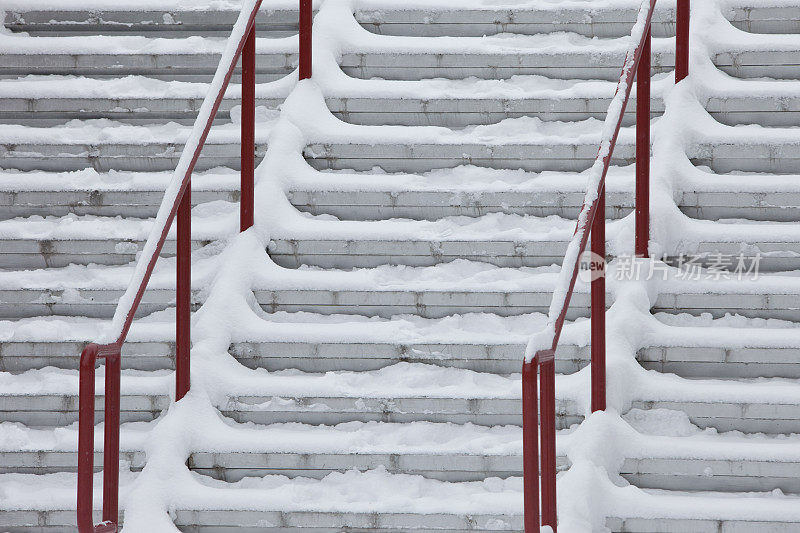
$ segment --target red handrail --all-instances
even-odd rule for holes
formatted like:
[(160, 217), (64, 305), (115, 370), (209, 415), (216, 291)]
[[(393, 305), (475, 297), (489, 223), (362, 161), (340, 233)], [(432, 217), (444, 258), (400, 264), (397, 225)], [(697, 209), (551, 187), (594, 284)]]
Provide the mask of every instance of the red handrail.
[[(105, 344), (91, 343), (85, 347), (80, 358), (77, 523), (80, 533), (110, 533), (118, 530), (118, 499), (121, 350), (171, 226), (177, 215), (176, 330), (176, 401), (188, 392), (190, 384), (191, 240), (191, 200), (190, 179), (238, 61), (242, 53), (242, 144), (240, 224), (242, 232), (253, 224), (253, 203), (255, 136), (255, 18), (263, 0), (248, 0), (243, 7), (204, 101), (167, 190), (128, 287), (118, 303), (108, 337), (116, 340)], [(105, 412), (102, 522), (95, 526), (92, 518), (93, 500), (95, 386), (95, 368), (97, 359), (105, 359)], [(300, 0), (300, 53), (299, 76), (301, 80), (311, 76), (312, 0)], [(231, 40), (238, 34), (238, 41)]]
[[(524, 526), (526, 533), (539, 533), (540, 526), (550, 526), (555, 533), (557, 527), (556, 482), (555, 381), (555, 354), (580, 267), (580, 259), (592, 234), (592, 271), (596, 270), (591, 283), (591, 351), (592, 411), (604, 410), (606, 405), (605, 380), (605, 181), (635, 76), (637, 80), (636, 217), (636, 254), (645, 257), (648, 253), (649, 227), (649, 199), (651, 35), (652, 18), (656, 0), (643, 0), (617, 87), (604, 124), (599, 151), (589, 175), (589, 184), (583, 205), (579, 213), (575, 233), (568, 246), (549, 311), (547, 328), (532, 337), (528, 345), (522, 369), (524, 505)], [(688, 75), (689, 0), (678, 0), (676, 51), (676, 82)], [(539, 394), (541, 401), (537, 401), (537, 369), (539, 376)], [(541, 438), (537, 429), (541, 423)]]

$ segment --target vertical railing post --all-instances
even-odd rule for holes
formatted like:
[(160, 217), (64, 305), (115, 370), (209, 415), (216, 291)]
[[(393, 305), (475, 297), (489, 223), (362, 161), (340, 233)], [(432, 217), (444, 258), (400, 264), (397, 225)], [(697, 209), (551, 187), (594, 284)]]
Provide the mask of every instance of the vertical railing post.
[(640, 61), (637, 72), (636, 134), (636, 184), (635, 213), (635, 255), (644, 258), (649, 257), (649, 217), (650, 157), (651, 82), (651, 28), (647, 29)]
[(78, 459), (77, 512), (77, 522), (79, 533), (93, 533), (94, 527), (92, 512), (93, 504), (94, 440), (95, 396), (95, 367), (98, 350), (98, 344), (89, 344), (84, 349), (80, 356), (79, 385), (79, 414)]
[(104, 353), (105, 363), (105, 377), (104, 440), (103, 456), (104, 460), (103, 481), (103, 510), (102, 517), (104, 522), (118, 524), (119, 466), (120, 405), (121, 345), (110, 345), (111, 350)]
[(256, 33), (254, 25), (247, 37), (243, 49), (241, 58), (242, 70), (241, 134), (241, 185), (240, 208), (240, 230), (244, 231), (253, 225), (254, 209), (254, 174), (255, 164), (254, 160), (255, 144), (255, 110), (256, 56), (255, 39)]
[(523, 480), (524, 502), (524, 533), (540, 533), (540, 505), (539, 476), (540, 472), (539, 455), (539, 417), (537, 393), (538, 355), (531, 362), (523, 361), (522, 376), (523, 445)]
[[(590, 291), (591, 341), (591, 411), (606, 410), (606, 323), (605, 319), (606, 305), (605, 257), (606, 253), (605, 240), (605, 186), (603, 186), (598, 197), (591, 227), (592, 274)], [(593, 268), (596, 262), (597, 269)]]
[(542, 357), (539, 364), (540, 374), (540, 397), (541, 489), (542, 525), (551, 527), (555, 533), (557, 526), (556, 497), (556, 443), (555, 414), (556, 410), (555, 401), (555, 365), (554, 352), (547, 357)]
[(177, 213), (177, 254), (176, 277), (176, 352), (175, 356), (176, 376), (176, 400), (180, 400), (189, 391), (190, 385), (190, 341), (191, 295), (191, 184), (186, 189), (179, 205)]
[(675, 79), (676, 83), (684, 79), (689, 74), (689, 51), (690, 17), (690, 0), (677, 0), (676, 25), (676, 45), (675, 68)]
[(312, 33), (313, 11), (312, 0), (300, 0), (299, 25), (299, 80), (311, 78), (312, 74)]

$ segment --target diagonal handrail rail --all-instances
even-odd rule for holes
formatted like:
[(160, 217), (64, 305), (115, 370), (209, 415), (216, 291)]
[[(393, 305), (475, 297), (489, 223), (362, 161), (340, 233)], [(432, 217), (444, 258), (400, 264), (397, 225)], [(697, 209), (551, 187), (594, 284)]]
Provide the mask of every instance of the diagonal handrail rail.
[[(618, 83), (603, 126), (598, 154), (589, 172), (587, 191), (579, 213), (575, 232), (568, 245), (550, 305), (546, 327), (531, 337), (526, 349), (522, 372), (523, 424), (524, 524), (526, 533), (540, 532), (540, 502), (541, 504), (541, 525), (550, 526), (555, 533), (557, 526), (556, 496), (555, 389), (555, 354), (579, 272), (581, 255), (585, 252), (590, 234), (594, 235), (592, 242), (593, 259), (599, 275), (592, 283), (592, 356), (593, 386), (596, 380), (595, 371), (601, 379), (602, 396), (596, 404), (593, 393), (593, 409), (605, 409), (605, 350), (605, 285), (603, 275), (605, 268), (605, 182), (634, 80), (641, 63), (647, 70), (639, 73), (640, 88), (646, 87), (647, 94), (637, 94), (637, 101), (647, 98), (646, 116), (637, 116), (637, 123), (649, 125), (649, 91), (651, 26), (656, 0), (642, 0)], [(637, 144), (646, 143), (646, 156), (649, 165), (649, 129), (642, 128), (647, 134), (637, 136)], [(536, 377), (539, 372), (540, 412), (537, 408)], [(637, 150), (637, 168), (645, 149), (641, 146)], [(648, 178), (646, 171), (640, 173), (637, 169), (637, 181)], [(600, 345), (600, 353), (596, 353), (595, 341)], [(647, 61), (641, 62), (644, 53), (648, 54)], [(541, 423), (541, 443), (538, 434)], [(644, 75), (648, 81), (642, 84)]]
[[(109, 329), (105, 335), (104, 344), (91, 343), (82, 351), (80, 362), (78, 478), (77, 497), (77, 524), (80, 533), (99, 533), (116, 532), (118, 527), (119, 428), (120, 414), (120, 367), (121, 347), (125, 340), (176, 215), (181, 211), (178, 232), (180, 241), (185, 241), (185, 249), (182, 255), (179, 242), (178, 277), (178, 306), (188, 310), (190, 277), (189, 238), (189, 192), (191, 175), (198, 160), (237, 63), (249, 37), (254, 44), (254, 24), (262, 0), (245, 0), (201, 108), (164, 196), (155, 220), (126, 291), (119, 301)], [(106, 360), (103, 503), (102, 522), (95, 527), (92, 516), (93, 502), (95, 384), (95, 365), (98, 357)], [(178, 399), (188, 391), (188, 367), (182, 379), (178, 378)], [(182, 331), (188, 344), (188, 319)]]

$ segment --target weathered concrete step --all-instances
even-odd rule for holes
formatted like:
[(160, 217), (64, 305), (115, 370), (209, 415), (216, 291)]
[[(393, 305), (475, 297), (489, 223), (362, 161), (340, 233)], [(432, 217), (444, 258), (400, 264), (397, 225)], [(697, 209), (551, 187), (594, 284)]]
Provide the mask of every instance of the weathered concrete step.
[[(385, 190), (359, 190), (338, 182), (335, 175), (323, 174), (314, 185), (291, 184), (287, 195), (291, 203), (301, 211), (317, 215), (330, 214), (342, 220), (377, 220), (393, 218), (406, 218), (416, 220), (432, 220), (452, 216), (465, 216), (476, 217), (491, 213), (505, 213), (544, 217), (553, 215), (573, 219), (577, 217), (584, 198), (584, 192), (544, 188), (525, 192), (512, 190), (488, 191), (455, 187), (425, 190), (423, 185), (417, 190), (393, 190), (389, 183)], [(620, 191), (607, 191), (606, 215), (608, 219), (620, 219), (633, 210), (633, 199), (631, 193)], [(568, 181), (571, 176), (564, 174), (563, 179)], [(376, 175), (376, 180), (382, 176)]]
[[(743, 533), (758, 531), (781, 533), (795, 532), (800, 521), (796, 496), (779, 496), (769, 493), (728, 493), (724, 494), (703, 492), (653, 491), (645, 490), (626, 498), (620, 491), (618, 503), (610, 511), (605, 525), (615, 532), (652, 533), (716, 533), (720, 532)], [(613, 492), (614, 488), (608, 487)]]
[[(550, 170), (575, 172), (585, 170), (591, 166), (597, 154), (597, 143), (590, 141), (577, 141), (549, 142), (534, 137), (528, 142), (518, 141), (477, 143), (466, 139), (462, 144), (457, 142), (401, 144), (370, 144), (355, 140), (351, 143), (315, 143), (306, 147), (304, 153), (310, 165), (317, 169), (367, 171), (377, 167), (389, 172), (425, 172), (436, 169), (452, 168), (463, 165), (471, 165), (499, 169), (521, 169), (534, 172)], [(616, 165), (625, 165), (633, 163), (635, 155), (635, 147), (629, 135), (621, 135), (614, 152), (612, 163)]]
[[(172, 175), (172, 171), (127, 173), (119, 172), (100, 173), (90, 168), (79, 171), (62, 173), (3, 171), (0, 175), (0, 220), (38, 215), (63, 217), (69, 214), (100, 216), (144, 218), (154, 218)], [(239, 173), (231, 169), (217, 168), (209, 172), (195, 172), (192, 177), (192, 206), (215, 201), (221, 201), (235, 203), (239, 201)]]
[[(645, 409), (666, 409), (674, 411), (681, 411), (687, 414), (692, 423), (702, 428), (714, 428), (721, 432), (730, 431), (740, 431), (748, 433), (788, 434), (800, 432), (800, 416), (797, 402), (793, 399), (779, 400), (772, 402), (737, 400), (713, 402), (706, 400), (687, 400), (663, 400), (653, 401), (637, 400), (633, 402), (632, 408)], [(743, 383), (741, 387), (744, 392), (759, 386), (757, 384)], [(778, 387), (785, 384), (777, 380), (773, 383)]]
[[(619, 37), (628, 35), (636, 19), (636, 9), (623, 7), (598, 10), (575, 7), (568, 8), (530, 5), (515, 6), (513, 11), (485, 6), (475, 10), (467, 6), (457, 9), (432, 5), (426, 8), (401, 10), (379, 3), (368, 3), (357, 6), (355, 17), (366, 30), (384, 35), (443, 36), (480, 36), (498, 33), (532, 34), (558, 31), (571, 32), (593, 37)], [(57, 35), (133, 33), (139, 35), (149, 32), (157, 36), (187, 35), (212, 35), (218, 32), (229, 32), (239, 12), (221, 7), (213, 10), (184, 10), (177, 8), (166, 10), (129, 10), (115, 9), (85, 10), (14, 8), (5, 12), (5, 26), (12, 31), (22, 31), (35, 35)], [(800, 14), (792, 6), (750, 6), (726, 5), (723, 12), (735, 27), (755, 33), (800, 33)], [(258, 32), (297, 31), (298, 11), (281, 7), (260, 11), (255, 20)], [(674, 35), (674, 8), (658, 6), (654, 14), (653, 33), (658, 37)]]
[[(586, 176), (572, 173), (526, 173), (473, 167), (463, 167), (418, 175), (385, 175), (366, 173), (333, 174), (312, 172), (289, 182), (289, 200), (300, 210), (314, 214), (331, 214), (343, 220), (370, 220), (401, 218), (433, 220), (449, 216), (478, 216), (498, 212), (537, 216), (576, 217), (585, 195)], [(146, 218), (155, 216), (171, 172), (99, 173), (90, 168), (79, 173), (11, 172), (0, 174), (0, 220), (22, 216), (64, 216), (68, 214)], [(676, 202), (683, 212), (692, 218), (705, 219), (733, 218), (791, 223), (800, 217), (800, 193), (786, 183), (771, 185), (769, 191), (736, 189), (743, 183), (729, 183), (726, 190), (704, 190), (691, 185), (677, 195)], [(194, 174), (192, 200), (195, 205), (216, 200), (238, 202), (239, 175), (229, 168)], [(629, 213), (633, 206), (632, 188), (633, 168), (611, 167), (606, 198), (608, 219), (617, 219)], [(731, 180), (728, 176), (702, 175), (710, 181)]]
[[(605, 118), (611, 97), (604, 95), (591, 98), (529, 97), (465, 97), (421, 99), (417, 97), (380, 98), (328, 96), (325, 101), (332, 113), (345, 122), (364, 125), (386, 125), (462, 127), (479, 124), (492, 124), (505, 119), (531, 116), (550, 121), (578, 121), (593, 118), (600, 120)], [(45, 97), (32, 97), (15, 94), (0, 101), (0, 122), (38, 126), (60, 124), (73, 119), (86, 120), (104, 118), (132, 124), (147, 124), (169, 122), (193, 124), (202, 97), (124, 98), (93, 98), (81, 97), (69, 98), (56, 94)], [(757, 124), (768, 126), (797, 126), (800, 122), (800, 97), (761, 98), (742, 96), (711, 97), (705, 101), (705, 109), (718, 121), (726, 125)], [(226, 98), (217, 114), (216, 123), (230, 122), (230, 109), (240, 104), (239, 98)], [(274, 109), (282, 102), (282, 98), (261, 97), (256, 99), (256, 105)], [(622, 125), (629, 126), (635, 123), (635, 97), (631, 98)], [(663, 102), (657, 95), (651, 104), (653, 117), (663, 114)]]
[[(520, 369), (520, 354), (524, 352), (525, 341), (501, 343), (488, 339), (480, 343), (428, 342), (411, 343), (385, 342), (310, 342), (299, 338), (295, 340), (233, 342), (229, 351), (242, 364), (250, 368), (263, 368), (270, 371), (296, 369), (307, 372), (348, 371), (371, 371), (402, 362), (420, 363), (500, 374), (517, 373)], [(777, 377), (800, 379), (800, 346), (778, 347), (754, 343), (744, 347), (729, 347), (715, 344), (655, 345), (640, 349), (638, 359), (644, 368), (666, 373), (674, 373), (684, 377), (740, 378)], [(46, 367), (77, 369), (80, 354), (86, 342), (11, 341), (0, 344), (0, 370), (7, 372), (20, 372)], [(157, 370), (174, 368), (174, 341), (127, 342), (124, 346), (122, 364), (124, 369)], [(574, 373), (589, 362), (589, 346), (561, 342), (556, 355), (556, 370), (560, 373)]]
[(500, 238), (473, 240), (425, 240), (421, 239), (399, 240), (379, 239), (375, 240), (313, 239), (273, 239), (268, 249), (271, 259), (284, 268), (298, 268), (305, 265), (327, 268), (369, 268), (389, 264), (415, 266), (430, 266), (459, 259), (489, 263), (500, 267), (545, 266), (561, 263), (568, 244), (567, 238), (560, 240), (531, 236), (512, 240)]
[[(451, 216), (480, 216), (492, 213), (504, 213), (545, 217), (553, 215), (575, 219), (582, 204), (584, 193), (550, 189), (526, 192), (510, 191), (484, 192), (453, 187), (448, 190), (371, 191), (349, 190), (332, 178), (327, 181), (323, 175), (321, 183), (312, 190), (292, 183), (288, 195), (290, 200), (299, 210), (317, 215), (331, 214), (342, 220), (373, 220), (400, 218), (433, 220)], [(79, 189), (59, 191), (57, 182), (48, 190), (24, 190), (18, 180), (21, 174), (15, 174), (13, 183), (6, 185), (0, 173), (0, 220), (34, 215), (63, 217), (67, 214), (143, 218), (154, 218), (163, 196), (163, 188), (152, 187), (148, 190), (127, 190), (105, 189), (109, 184), (93, 183)], [(217, 190), (197, 190), (197, 175), (193, 179), (192, 202), (194, 206), (212, 201), (239, 202), (238, 173), (219, 175), (220, 181), (211, 185)], [(607, 191), (607, 219), (618, 219), (632, 211), (632, 194), (625, 192)], [(46, 187), (33, 180), (57, 178), (54, 174), (33, 172), (29, 174), (31, 180), (30, 187)], [(166, 185), (170, 174), (157, 175), (160, 184)], [(69, 182), (70, 175), (64, 174), (64, 182)], [(695, 215), (696, 210), (689, 206), (688, 211)], [(769, 208), (763, 206), (761, 213)]]
[[(492, 52), (437, 50), (394, 50), (387, 46), (384, 50), (365, 53), (353, 51), (343, 53), (339, 62), (342, 71), (349, 76), (362, 79), (381, 78), (391, 80), (417, 80), (440, 78), (459, 80), (474, 77), (485, 79), (505, 79), (521, 75), (538, 75), (550, 78), (617, 81), (625, 53), (623, 48), (612, 50), (575, 50), (541, 51), (536, 47), (513, 49), (513, 43), (505, 52)], [(653, 73), (671, 72), (674, 68), (674, 54), (656, 41), (652, 58)]]
[[(331, 112), (346, 122), (365, 125), (430, 125), (450, 127), (463, 127), (475, 124), (492, 124), (508, 118), (535, 116), (545, 120), (573, 121), (591, 118), (604, 119), (611, 97), (587, 98), (483, 98), (421, 99), (417, 97), (389, 98), (348, 97), (328, 96), (326, 102)], [(0, 101), (0, 123), (26, 124), (31, 126), (62, 123), (69, 120), (106, 118), (129, 123), (143, 124), (166, 122), (193, 123), (202, 98), (79, 98), (67, 98), (58, 95), (32, 98), (20, 94)], [(743, 109), (738, 110), (734, 100), (727, 112), (719, 117), (728, 120), (748, 121), (751, 114), (745, 101)], [(240, 99), (226, 98), (217, 116), (218, 124), (230, 121), (230, 108), (240, 104)], [(256, 105), (274, 109), (281, 103), (283, 98), (256, 98)], [(627, 127), (635, 122), (635, 97), (625, 115), (624, 123)], [(659, 97), (653, 101), (653, 116), (663, 114), (663, 103)], [(769, 113), (763, 113), (765, 121), (773, 116)]]
[[(553, 268), (503, 269), (482, 263), (457, 261), (432, 267), (382, 267), (378, 270), (318, 271), (277, 270), (269, 274), (269, 287), (259, 284), (254, 287), (255, 300), (268, 312), (286, 311), (291, 312), (305, 311), (324, 314), (340, 313), (388, 317), (403, 314), (412, 314), (427, 318), (439, 318), (455, 314), (485, 312), (508, 316), (530, 313), (546, 313), (550, 305), (552, 288), (557, 274)], [(697, 281), (680, 277), (677, 269), (666, 269), (669, 279), (663, 287), (654, 306), (654, 311), (695, 314), (708, 313), (715, 317), (733, 314), (758, 318), (777, 318), (800, 321), (799, 292), (795, 277), (762, 275), (756, 280), (728, 279)], [(30, 316), (66, 315), (110, 318), (123, 289), (114, 285), (87, 287), (84, 281), (64, 283), (71, 275), (52, 281), (51, 277), (60, 275), (58, 270), (34, 272), (21, 283), (14, 272), (0, 278), (0, 317), (13, 319)], [(174, 299), (174, 282), (160, 277), (158, 284), (145, 292), (139, 316), (169, 307)], [(585, 284), (579, 282), (567, 315), (570, 320), (587, 315), (588, 294)], [(118, 284), (126, 283), (129, 267), (99, 267), (119, 270), (97, 273), (105, 279), (119, 279)], [(429, 276), (434, 276), (437, 282), (433, 284), (424, 281)], [(417, 282), (404, 278), (412, 275), (423, 281)], [(492, 276), (491, 284), (475, 281), (489, 279), (485, 276)], [(192, 299), (199, 303), (200, 294), (195, 292)], [(391, 279), (401, 271), (403, 278)]]
[[(212, 452), (194, 451), (189, 457), (188, 466), (194, 472), (228, 482), (235, 482), (247, 477), (274, 475), (320, 479), (332, 473), (353, 470), (365, 471), (383, 467), (391, 474), (421, 475), (427, 478), (451, 482), (480, 481), (491, 477), (508, 478), (522, 475), (522, 458), (520, 452), (480, 455), (458, 453), (392, 452), (327, 452), (323, 449), (317, 452), (253, 451)], [(776, 460), (645, 457), (625, 460), (620, 474), (637, 487), (667, 490), (697, 490), (732, 492), (766, 492), (778, 489), (786, 493), (799, 493), (800, 489), (797, 473), (800, 469), (800, 461)], [(5, 451), (0, 453), (3, 463), (0, 472), (40, 474), (76, 471), (77, 455), (76, 451)], [(145, 453), (138, 451), (122, 451), (121, 458), (133, 470), (140, 470), (145, 464)], [(558, 469), (566, 469), (569, 463), (565, 456), (558, 456)], [(102, 464), (102, 453), (97, 451), (95, 463), (99, 472)], [(269, 428), (263, 435), (269, 439)]]
[[(19, 269), (54, 268), (63, 267), (73, 264), (124, 265), (135, 261), (144, 244), (144, 240), (133, 240), (108, 238), (104, 240), (96, 239), (75, 240), (71, 239), (0, 239), (0, 248), (4, 249), (0, 261), (0, 268)], [(173, 237), (165, 242), (161, 255), (168, 257), (176, 255), (176, 242)], [(214, 241), (193, 239), (190, 246), (194, 252)]]
[[(306, 311), (324, 314), (340, 313), (387, 317), (402, 314), (414, 314), (427, 318), (441, 318), (455, 313), (488, 312), (507, 316), (535, 312), (547, 312), (551, 298), (551, 289), (524, 291), (482, 291), (476, 293), (474, 289), (435, 290), (431, 288), (419, 290), (385, 289), (342, 290), (327, 288), (302, 290), (255, 290), (256, 299), (267, 312), (285, 311), (290, 312)], [(0, 289), (0, 318), (17, 318), (53, 315), (110, 318), (123, 291), (119, 289), (87, 289), (77, 288), (61, 289), (31, 288), (27, 289)], [(136, 316), (144, 316), (172, 306), (174, 302), (174, 288), (166, 289), (147, 289)], [(572, 298), (572, 305), (568, 315), (570, 319), (588, 315), (588, 294), (579, 292)], [(201, 294), (196, 290), (191, 297), (196, 308), (200, 303)]]
[[(193, 124), (203, 100), (203, 95), (180, 97), (166, 95), (160, 97), (150, 94), (144, 94), (140, 97), (121, 97), (112, 95), (108, 97), (93, 97), (83, 96), (65, 97), (64, 91), (59, 92), (57, 88), (48, 89), (47, 84), (58, 84), (58, 82), (47, 81), (46, 77), (36, 85), (41, 96), (29, 97), (24, 94), (29, 85), (20, 89), (20, 94), (0, 100), (0, 123), (20, 124), (34, 126), (63, 123), (72, 119), (87, 120), (104, 118), (131, 124), (150, 124), (172, 122), (189, 125)], [(231, 121), (231, 108), (241, 105), (241, 98), (231, 96), (224, 99), (215, 117), (215, 125)], [(275, 110), (283, 98), (256, 98), (256, 105)], [(197, 83), (198, 91), (186, 90), (192, 95), (206, 89), (209, 85)], [(0, 94), (7, 94), (15, 92), (13, 85), (6, 85)], [(96, 85), (100, 80), (93, 78), (81, 78), (85, 81)], [(240, 95), (240, 86), (234, 86), (229, 91)], [(154, 80), (143, 78), (143, 82), (152, 84)], [(7, 83), (17, 84), (17, 80)], [(69, 84), (69, 79), (63, 82)]]
[(700, 459), (674, 458), (654, 458), (626, 459), (621, 471), (622, 476), (638, 487), (665, 490), (715, 491), (724, 492), (768, 492), (778, 489), (786, 493), (800, 493), (800, 481), (797, 476), (800, 471), (800, 461), (757, 459), (718, 459), (711, 456)]
[[(139, 142), (107, 142), (92, 140), (82, 143), (78, 138), (75, 143), (55, 142), (43, 139), (37, 142), (3, 142), (0, 146), (0, 166), (6, 169), (64, 171), (81, 170), (91, 168), (100, 171), (118, 170), (129, 171), (163, 171), (175, 169), (183, 148), (183, 142), (152, 139)], [(213, 133), (205, 146), (196, 166), (197, 170), (207, 170), (220, 167), (239, 169), (241, 153), (238, 142), (214, 140)], [(256, 148), (256, 158), (259, 162), (266, 151), (266, 143), (257, 143)]]
[[(399, 423), (422, 421), (426, 422), (463, 424), (470, 423), (483, 426), (506, 425), (521, 425), (521, 407), (518, 393), (503, 394), (507, 397), (485, 397), (475, 394), (462, 397), (436, 397), (436, 391), (429, 389), (413, 395), (396, 397), (389, 394), (353, 396), (279, 395), (233, 395), (220, 410), (223, 415), (237, 422), (261, 424), (293, 423), (334, 425), (347, 422), (376, 422)], [(0, 397), (0, 421), (21, 423), (30, 426), (65, 426), (78, 420), (78, 397), (76, 392), (19, 394), (7, 393)], [(138, 422), (155, 420), (171, 403), (168, 394), (134, 394), (123, 391), (121, 399), (121, 422)], [(584, 419), (577, 407), (568, 402), (558, 401), (557, 406), (557, 426), (564, 429)], [(97, 419), (102, 421), (104, 395), (96, 396)]]
[[(92, 10), (50, 9), (10, 10), (5, 13), (5, 27), (14, 32), (24, 32), (34, 36), (119, 35), (140, 35), (166, 38), (200, 35), (204, 36), (227, 37), (240, 11), (222, 9), (216, 10), (121, 10), (112, 8), (108, 9)], [(260, 10), (256, 17), (256, 30), (259, 37), (277, 37), (298, 34), (298, 11), (281, 7)]]
[[(116, 78), (122, 75), (141, 75), (156, 79), (201, 82), (210, 82), (222, 56), (220, 52), (200, 52), (182, 51), (144, 52), (138, 53), (128, 50), (123, 53), (83, 52), (64, 53), (39, 50), (34, 53), (5, 53), (4, 63), (0, 67), (0, 79), (11, 79), (28, 75), (63, 75), (105, 78)], [(298, 58), (296, 52), (288, 51), (259, 51), (256, 58), (257, 72), (256, 81), (262, 83), (277, 80), (292, 73), (297, 68)], [(241, 83), (241, 68), (237, 67), (231, 80), (235, 83)], [(113, 49), (113, 42), (108, 43)]]

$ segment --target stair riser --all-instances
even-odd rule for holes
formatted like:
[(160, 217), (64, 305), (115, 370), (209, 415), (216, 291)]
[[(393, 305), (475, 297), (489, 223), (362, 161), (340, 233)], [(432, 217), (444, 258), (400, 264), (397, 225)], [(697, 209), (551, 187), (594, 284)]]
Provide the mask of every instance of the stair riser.
[[(469, 423), (486, 426), (522, 424), (520, 399), (389, 398), (313, 398), (247, 397), (238, 402), (234, 399), (220, 410), (221, 414), (239, 423), (272, 424), (295, 423), (333, 425), (349, 422), (385, 422), (389, 423), (424, 422), (461, 424)], [(46, 396), (0, 396), (0, 422), (16, 422), (31, 426), (64, 426), (78, 421), (77, 395), (62, 394)], [(121, 401), (121, 419), (123, 423), (155, 420), (170, 403), (168, 396), (130, 396), (123, 394)], [(568, 413), (563, 403), (557, 403), (557, 428), (563, 429), (582, 421), (582, 416)], [(103, 420), (104, 396), (98, 396), (95, 402), (96, 422)]]
[[(273, 291), (255, 290), (255, 296), (266, 312), (285, 311), (289, 312), (306, 311), (324, 314), (339, 313), (358, 314), (388, 318), (398, 314), (415, 314), (428, 318), (441, 318), (455, 313), (485, 312), (508, 316), (535, 312), (546, 313), (549, 307), (551, 296), (548, 292), (510, 293), (482, 292), (452, 292), (366, 291), (362, 292), (318, 290), (302, 291)], [(654, 312), (687, 313), (698, 315), (708, 312), (716, 318), (728, 313), (755, 318), (777, 318), (800, 321), (796, 295), (684, 294), (664, 294), (660, 295), (654, 308)], [(0, 318), (20, 318), (28, 316), (67, 315), (110, 319), (121, 291), (112, 290), (79, 290), (68, 298), (81, 297), (80, 303), (70, 303), (63, 300), (63, 291), (20, 290), (0, 290)], [(174, 299), (174, 290), (147, 290), (139, 310), (144, 314), (167, 308)], [(571, 320), (588, 314), (588, 294), (575, 293), (567, 317)], [(199, 304), (199, 294), (192, 296)]]
[[(342, 220), (379, 220), (391, 218), (406, 218), (420, 220), (434, 220), (450, 216), (478, 216), (499, 212), (543, 217), (554, 215), (570, 219), (576, 219), (584, 193), (566, 193), (562, 191), (485, 193), (424, 191), (395, 193), (360, 191), (289, 191), (289, 199), (299, 210), (317, 215), (331, 214)], [(64, 216), (68, 214), (144, 218), (155, 217), (163, 195), (163, 191), (78, 191), (74, 192), (23, 191), (19, 192), (0, 192), (0, 220), (26, 216)], [(680, 208), (687, 216), (700, 219), (740, 218), (762, 221), (793, 222), (800, 218), (800, 209), (790, 207), (800, 202), (796, 193), (736, 193), (730, 203), (726, 203), (731, 193), (687, 193), (677, 200)], [(633, 199), (629, 193), (607, 192), (606, 219), (615, 220), (628, 215), (633, 208)], [(239, 190), (196, 191), (191, 192), (193, 205), (214, 201), (239, 202)]]
[[(295, 369), (307, 372), (348, 371), (368, 371), (381, 369), (401, 362), (419, 363), (499, 374), (519, 373), (524, 344), (477, 344), (473, 345), (441, 344), (398, 345), (394, 344), (307, 343), (299, 342), (234, 343), (229, 350), (240, 363), (249, 368), (263, 368), (269, 371)], [(772, 377), (800, 379), (800, 349), (755, 347), (735, 349), (707, 347), (670, 347), (642, 348), (637, 357), (644, 368), (689, 377), (743, 378)], [(0, 345), (0, 370), (15, 373), (45, 367), (76, 369), (84, 343), (6, 342)], [(166, 342), (129, 342), (124, 345), (122, 363), (123, 369), (158, 370), (174, 369), (174, 344)], [(580, 347), (561, 343), (557, 352), (556, 372), (568, 374), (577, 371), (589, 362), (589, 346)]]

